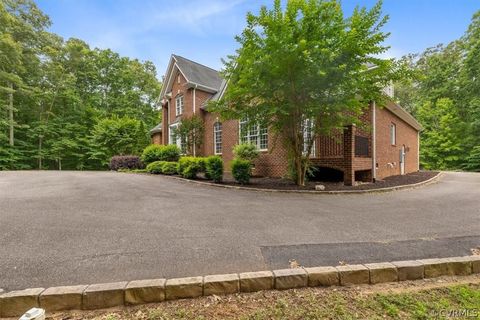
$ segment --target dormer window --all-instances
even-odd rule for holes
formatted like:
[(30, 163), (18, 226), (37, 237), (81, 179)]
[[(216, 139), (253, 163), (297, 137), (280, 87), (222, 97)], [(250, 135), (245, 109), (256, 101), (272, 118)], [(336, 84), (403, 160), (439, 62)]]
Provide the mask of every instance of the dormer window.
[(178, 96), (177, 96), (175, 100), (175, 104), (176, 116), (178, 116), (182, 114), (184, 110), (184, 96), (182, 95)]

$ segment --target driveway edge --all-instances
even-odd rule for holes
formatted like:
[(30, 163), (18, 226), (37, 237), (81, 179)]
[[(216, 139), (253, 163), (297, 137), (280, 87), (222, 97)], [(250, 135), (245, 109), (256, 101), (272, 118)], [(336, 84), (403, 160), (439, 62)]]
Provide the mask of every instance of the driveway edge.
[[(45, 308), (47, 312), (80, 309), (84, 310), (101, 309), (120, 306), (156, 302), (211, 295), (223, 295), (274, 289), (280, 290), (316, 286), (343, 286), (403, 281), (413, 279), (420, 279), (444, 276), (463, 276), (480, 273), (480, 256), (464, 256), (458, 257), (377, 263), (338, 266), (334, 267), (300, 268), (266, 271), (169, 279), (159, 279), (97, 284), (82, 287), (78, 286), (74, 287), (60, 287), (27, 289), (0, 294), (0, 317), (18, 317), (33, 307)], [(81, 303), (63, 303), (73, 298), (81, 298)], [(53, 292), (56, 299), (51, 299), (45, 304), (46, 298), (51, 298)], [(130, 289), (135, 288), (134, 295)], [(82, 288), (80, 293), (77, 288)]]
[(242, 190), (259, 192), (274, 193), (285, 193), (308, 194), (365, 194), (389, 192), (399, 190), (403, 190), (412, 189), (424, 186), (431, 184), (436, 183), (440, 177), (445, 173), (439, 171), (435, 176), (423, 181), (417, 183), (397, 186), (374, 189), (364, 190), (347, 190), (327, 191), (305, 190), (287, 190), (269, 189), (249, 187), (226, 185), (203, 181), (193, 180), (175, 176), (161, 175), (160, 176), (170, 179), (176, 180), (183, 181), (190, 183), (209, 186), (220, 188)]

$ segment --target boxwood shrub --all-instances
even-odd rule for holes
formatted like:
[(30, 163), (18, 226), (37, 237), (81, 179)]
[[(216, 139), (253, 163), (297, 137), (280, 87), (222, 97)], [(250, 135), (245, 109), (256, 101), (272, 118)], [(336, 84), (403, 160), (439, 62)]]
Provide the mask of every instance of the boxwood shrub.
[(192, 179), (196, 178), (198, 173), (205, 172), (206, 163), (206, 159), (202, 157), (190, 157), (186, 156), (188, 157), (183, 157), (178, 161), (177, 172), (183, 177), (188, 179)]
[(231, 164), (232, 175), (237, 182), (241, 184), (248, 184), (250, 180), (251, 174), (251, 166), (252, 168), (251, 162), (247, 160), (235, 159), (234, 159)]
[(141, 158), (144, 164), (148, 164), (157, 161), (164, 161), (175, 162), (179, 160), (180, 156), (180, 149), (175, 145), (159, 145), (153, 144), (146, 147), (143, 152)]
[(183, 157), (179, 160), (177, 168), (178, 174), (180, 174), (182, 177), (190, 179), (194, 179), (199, 171), (200, 171), (200, 166), (199, 166), (195, 157)]
[(132, 170), (135, 169), (140, 169), (144, 168), (142, 162), (138, 156), (130, 155), (127, 155), (123, 156), (113, 156), (110, 161), (109, 166), (110, 170), (119, 171), (117, 170), (124, 169)]
[(215, 182), (221, 182), (223, 179), (223, 161), (221, 157), (217, 156), (211, 156), (205, 159), (205, 175), (207, 179), (211, 179)]
[(233, 147), (234, 158), (238, 159), (243, 160), (253, 161), (259, 157), (259, 151), (255, 145), (248, 143), (244, 143), (236, 145)]
[(147, 172), (154, 174), (161, 174), (163, 165), (167, 162), (163, 161), (156, 161), (149, 164), (148, 164), (146, 168)]
[(164, 162), (161, 169), (162, 173), (168, 175), (173, 175), (177, 173), (177, 162)]

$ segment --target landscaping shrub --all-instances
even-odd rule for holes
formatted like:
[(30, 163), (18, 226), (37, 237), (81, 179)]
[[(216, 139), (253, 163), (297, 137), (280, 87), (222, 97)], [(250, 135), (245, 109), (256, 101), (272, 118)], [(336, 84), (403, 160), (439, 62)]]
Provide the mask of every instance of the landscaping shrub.
[(232, 160), (231, 166), (232, 174), (234, 178), (238, 183), (243, 184), (248, 184), (250, 180), (251, 174), (251, 168), (252, 166), (250, 161), (246, 160), (238, 159), (239, 158)]
[(162, 172), (162, 168), (164, 163), (167, 163), (164, 161), (156, 161), (149, 164), (148, 164), (146, 168), (147, 172), (154, 174), (161, 174)]
[(201, 172), (205, 172), (205, 158), (201, 157), (181, 157), (178, 163), (177, 170), (180, 175), (185, 178), (192, 179), (196, 178), (197, 174)]
[(205, 175), (207, 179), (211, 179), (215, 182), (221, 182), (223, 178), (223, 160), (218, 156), (211, 156), (205, 159)]
[(242, 143), (244, 144), (239, 144), (234, 147), (233, 152), (236, 159), (244, 160), (253, 161), (258, 158), (259, 154), (259, 152), (256, 146), (252, 144), (246, 143)]
[(195, 157), (197, 163), (199, 167), (199, 172), (205, 172), (206, 170), (206, 162), (207, 158), (205, 157)]
[(164, 162), (161, 169), (163, 174), (170, 175), (176, 174), (177, 172), (177, 162)]
[(179, 160), (180, 156), (180, 149), (175, 145), (165, 145), (162, 150), (161, 159), (158, 160), (172, 162), (176, 162)]
[(139, 169), (143, 168), (143, 164), (138, 156), (129, 155), (125, 155), (127, 156), (113, 156), (110, 161), (109, 165), (109, 169), (117, 171), (120, 169)]
[(153, 144), (145, 148), (142, 154), (142, 159), (143, 163), (148, 164), (157, 161), (164, 161), (175, 162), (179, 160), (180, 154), (180, 149), (175, 145), (159, 145)]

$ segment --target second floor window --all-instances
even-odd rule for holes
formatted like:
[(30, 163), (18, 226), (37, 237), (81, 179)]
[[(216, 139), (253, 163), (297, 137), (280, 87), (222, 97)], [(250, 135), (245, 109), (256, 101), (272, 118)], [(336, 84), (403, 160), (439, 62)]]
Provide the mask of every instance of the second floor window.
[(176, 110), (176, 116), (181, 115), (183, 113), (184, 107), (184, 96), (182, 95), (177, 97), (176, 98), (175, 102)]
[(268, 129), (264, 126), (257, 124), (250, 124), (247, 119), (242, 119), (240, 122), (240, 143), (249, 143), (255, 145), (258, 149), (263, 150), (268, 150)]
[(222, 154), (222, 123), (218, 122), (217, 121), (214, 125), (214, 153), (217, 154)]

